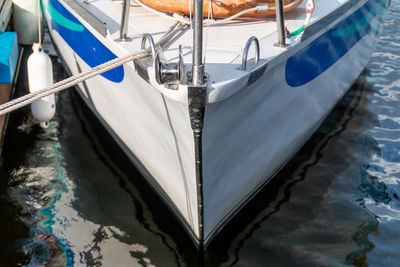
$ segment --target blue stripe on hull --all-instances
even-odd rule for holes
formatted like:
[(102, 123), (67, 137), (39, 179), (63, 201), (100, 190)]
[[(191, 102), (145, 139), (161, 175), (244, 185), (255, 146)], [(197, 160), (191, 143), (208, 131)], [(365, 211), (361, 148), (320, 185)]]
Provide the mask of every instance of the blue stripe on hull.
[(365, 36), (369, 34), (372, 30), (371, 23), (374, 18), (381, 13), (387, 4), (387, 0), (369, 0), (365, 4), (352, 14), (305, 47), (287, 60), (285, 72), (285, 77), (287, 84), (293, 87), (301, 86), (313, 80), (323, 73), (331, 66), (341, 58), (356, 44)]
[[(114, 54), (107, 48), (89, 31), (57, 0), (48, 0), (47, 11), (52, 18), (51, 23), (52, 28), (58, 32), (79, 57), (83, 59), (90, 67), (94, 67), (116, 58), (116, 55)], [(105, 78), (114, 82), (121, 82), (124, 77), (124, 70), (122, 66), (120, 66), (101, 74)], [(83, 29), (81, 30), (73, 30), (75, 29)]]

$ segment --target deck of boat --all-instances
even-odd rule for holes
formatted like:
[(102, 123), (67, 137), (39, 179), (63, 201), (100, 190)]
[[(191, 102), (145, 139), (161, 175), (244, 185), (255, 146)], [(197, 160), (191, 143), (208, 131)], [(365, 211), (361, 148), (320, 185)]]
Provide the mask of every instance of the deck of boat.
[[(274, 46), (278, 41), (277, 28), (274, 15), (269, 17), (243, 18), (233, 20), (228, 23), (207, 26), (207, 22), (204, 23), (203, 36), (203, 56), (205, 63), (205, 71), (209, 74), (208, 93), (208, 102), (219, 101), (221, 94), (227, 96), (233, 87), (237, 88), (245, 85), (250, 71), (254, 71), (268, 62), (270, 68), (275, 64), (272, 60), (300, 42), (300, 39), (287, 40), (288, 46), (284, 48)], [(161, 16), (139, 5), (132, 0), (130, 9), (128, 35), (132, 41), (124, 42), (118, 41), (120, 34), (120, 24), (122, 15), (123, 1), (101, 0), (89, 0), (87, 4), (84, 0), (63, 0), (72, 11), (80, 9), (86, 21), (98, 32), (109, 40), (108, 44), (119, 57), (140, 50), (142, 35), (146, 33), (151, 34), (155, 42), (159, 41), (162, 36), (176, 23), (174, 19), (165, 15)], [(179, 45), (182, 45), (186, 72), (191, 69), (192, 55), (193, 32), (189, 26), (163, 47), (165, 59), (169, 62), (177, 62)], [(312, 17), (310, 25), (325, 17), (337, 8), (350, 1), (346, 0), (318, 0)], [(285, 26), (291, 31), (297, 30), (304, 24), (306, 16), (305, 6), (308, 1), (304, 0), (300, 6), (289, 12), (285, 13)], [(246, 72), (240, 69), (243, 51), (246, 43), (251, 36), (257, 37), (260, 45), (260, 60), (257, 67), (254, 63), (254, 44), (249, 51), (248, 62)], [(151, 67), (150, 59), (146, 64)], [(325, 29), (330, 25), (324, 25)]]
[[(206, 57), (206, 63), (231, 64), (240, 64), (243, 49), (249, 37), (256, 36), (260, 42), (260, 59), (267, 59), (281, 52), (282, 49), (271, 45), (277, 42), (276, 25), (274, 16), (271, 17), (243, 18), (234, 20), (229, 23), (207, 26), (206, 21), (204, 24), (204, 53)], [(133, 38), (133, 42), (120, 43), (126, 50), (132, 52), (140, 49), (140, 40), (135, 39), (145, 33), (150, 33), (156, 42), (176, 21), (170, 18), (160, 16), (144, 8), (132, 1), (130, 13), (128, 34)], [(119, 24), (121, 20), (122, 8), (122, 1), (100, 0), (89, 0), (89, 4), (85, 4), (83, 0), (76, 0), (79, 4), (107, 25), (106, 27), (110, 34), (109, 38), (115, 39), (119, 39)], [(190, 28), (184, 32), (168, 46), (168, 51), (165, 55), (168, 60), (176, 60), (178, 46), (182, 45), (185, 57), (185, 62), (191, 62), (192, 32)], [(306, 1), (302, 1), (304, 2), (296, 9), (285, 14), (285, 24), (290, 31), (296, 30), (302, 26), (306, 17), (305, 8)], [(315, 21), (329, 13), (348, 0), (321, 0), (316, 3), (316, 7), (312, 17), (311, 22)]]

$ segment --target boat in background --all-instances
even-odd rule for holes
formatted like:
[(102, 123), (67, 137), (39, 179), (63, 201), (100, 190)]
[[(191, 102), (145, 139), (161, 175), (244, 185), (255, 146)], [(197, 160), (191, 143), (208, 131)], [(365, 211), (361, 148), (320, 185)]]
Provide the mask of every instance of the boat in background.
[(302, 146), (311, 136), (359, 75), (369, 61), (381, 28), (382, 16), (391, 1), (387, 0), (319, 0), (314, 10), (314, 1), (308, 0), (283, 16), (283, 0), (276, 0), (276, 17), (239, 18), (234, 15), (223, 20), (203, 19), (203, 0), (194, 0), (193, 20), (180, 14), (165, 13), (152, 9), (138, 0), (135, 6), (130, 1), (46, 0), (42, 0), (42, 7), (52, 40), (71, 73), (76, 74), (119, 57), (123, 57), (147, 47), (148, 56), (108, 71), (77, 86), (77, 92), (180, 221), (199, 248), (204, 249), (229, 220), (256, 194)]
[[(14, 82), (16, 79), (18, 68), (19, 50), (17, 36), (17, 32), (9, 32), (9, 24), (12, 14), (12, 0), (0, 0), (0, 104), (7, 102), (11, 97), (13, 89)], [(7, 123), (8, 116), (4, 115), (0, 117), (0, 155), (3, 145), (3, 138)]]

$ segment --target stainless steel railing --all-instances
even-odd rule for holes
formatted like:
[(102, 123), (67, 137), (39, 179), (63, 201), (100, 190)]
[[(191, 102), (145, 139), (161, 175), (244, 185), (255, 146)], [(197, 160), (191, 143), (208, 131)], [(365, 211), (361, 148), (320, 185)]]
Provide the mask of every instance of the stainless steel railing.
[(283, 0), (275, 0), (276, 14), (277, 31), (278, 35), (278, 43), (277, 45), (281, 47), (285, 47), (286, 43), (285, 30), (284, 19), (283, 4)]
[(124, 0), (123, 3), (122, 14), (120, 30), (120, 41), (129, 41), (131, 40), (128, 36), (129, 15), (130, 11), (130, 0)]

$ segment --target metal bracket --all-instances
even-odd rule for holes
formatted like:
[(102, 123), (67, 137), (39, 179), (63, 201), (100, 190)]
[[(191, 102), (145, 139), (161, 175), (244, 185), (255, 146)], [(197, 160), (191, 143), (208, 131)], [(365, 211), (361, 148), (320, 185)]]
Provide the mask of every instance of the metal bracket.
[(188, 85), (188, 98), (189, 114), (191, 122), (191, 127), (194, 133), (196, 134), (201, 132), (203, 127), (204, 115), (206, 103), (206, 94), (207, 88), (206, 84), (197, 86), (193, 85)]
[(246, 69), (248, 54), (249, 49), (252, 43), (254, 42), (256, 48), (255, 53), (255, 64), (257, 64), (259, 62), (260, 52), (259, 42), (257, 38), (258, 37), (253, 36), (249, 38), (244, 49), (242, 57), (242, 64), (240, 69), (242, 70), (246, 70)]
[(196, 176), (198, 212), (199, 242), (199, 249), (202, 250), (204, 249), (204, 208), (203, 185), (203, 168), (202, 137), (202, 133), (204, 122), (206, 103), (207, 87), (207, 83), (199, 85), (188, 85), (188, 105), (191, 127), (193, 132), (195, 155), (195, 170)]

